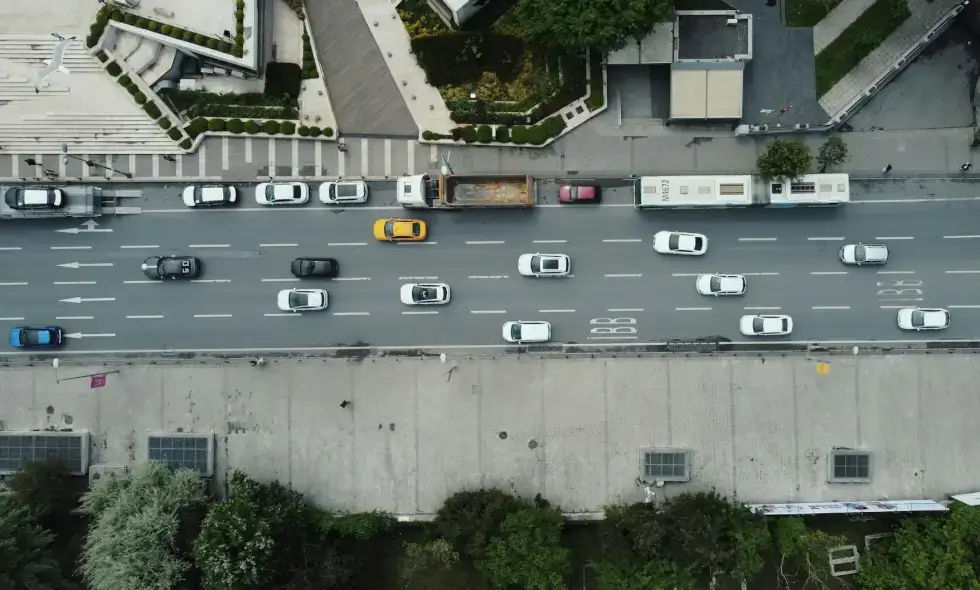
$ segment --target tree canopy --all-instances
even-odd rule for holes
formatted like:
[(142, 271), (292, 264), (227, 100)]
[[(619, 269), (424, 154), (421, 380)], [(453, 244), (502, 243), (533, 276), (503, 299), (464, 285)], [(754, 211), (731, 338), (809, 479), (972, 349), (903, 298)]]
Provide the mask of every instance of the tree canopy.
[(506, 516), (500, 527), (500, 536), (490, 540), (486, 554), (477, 566), (485, 572), (495, 588), (504, 589), (515, 587), (530, 590), (563, 590), (568, 587), (566, 579), (571, 568), (570, 551), (561, 545), (561, 535), (564, 518), (558, 509), (527, 506)]
[(204, 483), (197, 472), (186, 469), (171, 471), (166, 465), (154, 462), (137, 466), (130, 474), (109, 477), (84, 495), (80, 509), (93, 520), (85, 542), (80, 569), (90, 590), (168, 590), (181, 587), (192, 564), (182, 555), (180, 533), (187, 524), (196, 529), (196, 522), (206, 505)]
[(757, 158), (757, 165), (760, 175), (767, 180), (792, 179), (798, 178), (807, 173), (812, 165), (813, 158), (809, 146), (797, 139), (784, 140), (776, 139), (767, 145), (765, 149)]
[(521, 36), (528, 41), (541, 46), (571, 52), (579, 52), (589, 47), (603, 53), (621, 48), (632, 38), (641, 39), (650, 34), (655, 24), (669, 20), (673, 15), (673, 2), (668, 0), (521, 0), (514, 10)]
[(826, 172), (827, 169), (838, 166), (846, 162), (850, 158), (847, 146), (843, 139), (839, 135), (835, 135), (828, 138), (821, 146), (818, 152), (817, 159), (818, 166), (821, 173)]
[(51, 551), (54, 535), (36, 522), (34, 510), (12, 498), (0, 496), (0, 587), (4, 588), (29, 590), (42, 588), (53, 590), (66, 587), (58, 562)]

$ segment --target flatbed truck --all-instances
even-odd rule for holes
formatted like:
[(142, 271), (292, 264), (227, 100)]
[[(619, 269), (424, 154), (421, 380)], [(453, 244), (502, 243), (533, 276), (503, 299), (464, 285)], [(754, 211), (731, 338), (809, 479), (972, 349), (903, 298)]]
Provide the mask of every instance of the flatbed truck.
[[(139, 196), (139, 191), (121, 190), (105, 190), (95, 186), (42, 186), (41, 185), (0, 185), (0, 220), (27, 219), (88, 218), (100, 217), (104, 215), (135, 214), (141, 213), (141, 208), (132, 206), (120, 206), (119, 199)], [(63, 202), (61, 206), (50, 206), (35, 208), (17, 208), (10, 206), (16, 190), (60, 190)]]
[(514, 208), (529, 208), (534, 206), (536, 199), (536, 190), (534, 179), (527, 175), (464, 175), (442, 174), (437, 176), (422, 174), (399, 178), (397, 182), (397, 199), (400, 205), (408, 209), (459, 209), (509, 207)]

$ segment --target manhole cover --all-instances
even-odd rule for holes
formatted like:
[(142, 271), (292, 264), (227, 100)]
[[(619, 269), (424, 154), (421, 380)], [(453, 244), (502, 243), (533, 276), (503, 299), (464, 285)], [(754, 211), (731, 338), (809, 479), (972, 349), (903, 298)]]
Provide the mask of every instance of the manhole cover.
[(529, 449), (533, 450), (537, 448), (538, 447), (538, 443), (535, 439), (531, 439), (528, 444)]
[(498, 437), (502, 440), (505, 440), (508, 436), (507, 432), (505, 431), (501, 431), (498, 433)]

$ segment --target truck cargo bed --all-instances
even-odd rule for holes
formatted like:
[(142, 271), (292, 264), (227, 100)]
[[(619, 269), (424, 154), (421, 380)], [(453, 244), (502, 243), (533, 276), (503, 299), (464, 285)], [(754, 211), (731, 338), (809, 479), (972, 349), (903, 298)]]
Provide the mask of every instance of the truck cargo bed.
[(500, 176), (496, 177), (460, 176), (449, 176), (444, 179), (445, 184), (444, 192), (446, 204), (460, 206), (531, 206), (533, 202), (533, 179), (527, 176)]

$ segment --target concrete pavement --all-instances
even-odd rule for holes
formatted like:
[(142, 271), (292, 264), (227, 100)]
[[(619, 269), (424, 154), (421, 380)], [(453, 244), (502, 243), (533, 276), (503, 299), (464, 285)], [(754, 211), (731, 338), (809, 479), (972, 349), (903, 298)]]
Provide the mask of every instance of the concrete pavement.
[[(977, 202), (967, 184), (943, 182), (912, 186), (892, 182), (890, 190), (855, 182), (856, 203), (834, 209), (638, 212), (632, 208), (629, 189), (609, 187), (602, 207), (555, 206), (556, 185), (542, 180), (543, 206), (533, 211), (423, 212), (430, 226), (430, 240), (421, 244), (382, 244), (371, 238), (371, 224), (379, 217), (412, 215), (394, 205), (391, 184), (376, 183), (367, 207), (334, 210), (317, 202), (301, 208), (262, 208), (252, 205), (249, 187), (240, 186), (246, 202), (234, 210), (194, 211), (179, 205), (179, 187), (146, 186), (142, 215), (101, 219), (100, 232), (62, 233), (76, 222), (7, 222), (0, 250), (5, 267), (3, 324), (58, 323), (83, 337), (70, 343), (69, 351), (270, 350), (355, 346), (508, 348), (499, 337), (502, 322), (515, 319), (551, 320), (556, 343), (625, 344), (717, 336), (741, 342), (736, 325), (741, 314), (775, 312), (793, 314), (797, 328), (789, 341), (971, 339), (980, 331), (980, 310), (970, 296), (980, 280), (975, 254)], [(203, 260), (204, 275), (195, 283), (149, 283), (138, 269), (144, 257), (160, 253), (194, 254)], [(895, 308), (914, 305), (952, 307), (952, 328), (929, 336), (901, 333), (895, 326)], [(696, 231), (709, 235), (709, 252), (704, 258), (666, 257), (652, 253), (651, 235), (661, 229)], [(520, 253), (565, 252), (573, 258), (573, 278), (546, 280), (519, 277), (515, 264)], [(327, 311), (285, 316), (274, 306), (277, 291), (294, 286), (327, 287), (332, 299)], [(438, 280), (451, 284), (453, 299), (450, 305), (424, 309), (402, 306), (397, 295), (401, 283)], [(892, 247), (892, 261), (884, 268), (844, 268), (836, 258), (841, 244), (880, 241)], [(748, 294), (740, 298), (705, 298), (694, 293), (694, 276), (714, 272), (748, 274)], [(295, 282), (288, 264), (296, 256), (334, 256), (342, 265), (339, 280)]]
[[(148, 433), (207, 433), (214, 437), (215, 491), (222, 490), (230, 472), (241, 468), (260, 480), (281, 480), (327, 509), (382, 510), (405, 515), (432, 514), (454, 491), (494, 485), (531, 498), (538, 492), (567, 512), (594, 512), (611, 503), (644, 501), (645, 489), (636, 485), (644, 448), (672, 448), (691, 453), (691, 481), (655, 489), (659, 499), (687, 491), (714, 489), (748, 502), (933, 499), (977, 489), (976, 434), (978, 364), (973, 354), (854, 356), (820, 355), (829, 365), (829, 374), (817, 374), (815, 359), (801, 356), (780, 357), (543, 359), (535, 356), (507, 357), (449, 356), (443, 364), (437, 359), (386, 359), (273, 361), (253, 369), (243, 362), (182, 361), (180, 366), (72, 366), (5, 369), (0, 380), (0, 417), (6, 432), (41, 429), (89, 432), (93, 464), (129, 465), (146, 459)], [(836, 448), (860, 449), (871, 453), (871, 477), (868, 483), (828, 483), (828, 455)], [(109, 370), (104, 388), (92, 389), (88, 376)]]

